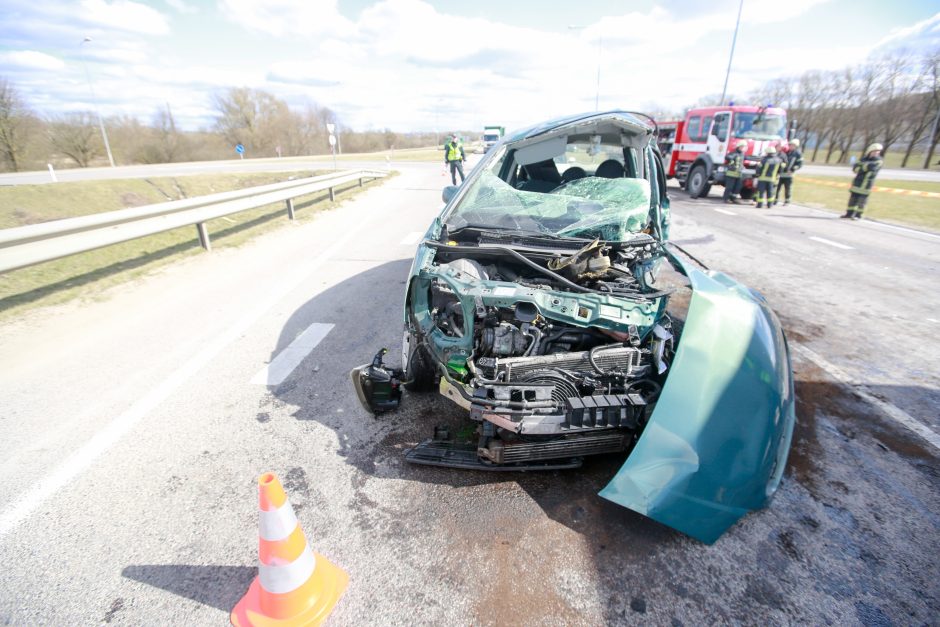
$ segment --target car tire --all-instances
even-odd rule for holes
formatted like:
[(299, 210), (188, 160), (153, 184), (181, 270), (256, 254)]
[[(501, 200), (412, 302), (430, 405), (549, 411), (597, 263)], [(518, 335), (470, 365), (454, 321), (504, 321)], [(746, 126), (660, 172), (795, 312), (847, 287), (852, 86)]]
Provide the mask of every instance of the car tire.
[(711, 186), (708, 182), (708, 178), (705, 167), (700, 164), (693, 167), (690, 171), (686, 183), (686, 188), (688, 193), (691, 198), (703, 198), (707, 196), (710, 190)]
[(751, 200), (755, 194), (755, 190), (752, 188), (742, 188), (740, 191), (740, 196), (742, 200)]
[(438, 382), (437, 373), (432, 361), (423, 345), (417, 345), (409, 358), (409, 362), (407, 366), (407, 372), (408, 382), (404, 384), (405, 389), (410, 392), (429, 392), (437, 389)]

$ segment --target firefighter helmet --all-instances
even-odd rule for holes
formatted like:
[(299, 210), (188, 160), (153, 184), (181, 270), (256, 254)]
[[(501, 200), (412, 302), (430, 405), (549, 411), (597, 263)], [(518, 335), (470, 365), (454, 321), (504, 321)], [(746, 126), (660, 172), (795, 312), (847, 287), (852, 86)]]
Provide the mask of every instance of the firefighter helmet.
[(766, 147), (764, 151), (766, 155), (772, 155), (776, 154), (777, 150), (776, 150), (775, 146), (771, 145)]
[(883, 151), (883, 145), (879, 143), (873, 143), (866, 148), (865, 154), (867, 155), (875, 151)]
[(799, 139), (795, 138), (789, 141), (789, 145), (796, 148), (799, 148), (800, 144), (800, 143)]
[(745, 140), (739, 140), (735, 145), (736, 148), (747, 148), (748, 144), (749, 143)]

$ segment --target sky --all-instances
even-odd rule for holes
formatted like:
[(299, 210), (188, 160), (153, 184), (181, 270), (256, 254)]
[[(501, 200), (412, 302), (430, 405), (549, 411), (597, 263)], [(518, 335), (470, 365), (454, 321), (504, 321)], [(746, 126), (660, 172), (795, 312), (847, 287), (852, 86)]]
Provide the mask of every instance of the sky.
[[(546, 2), (542, 0), (260, 0), (71, 0), (0, 0), (0, 76), (11, 82), (32, 109), (46, 116), (93, 109), (96, 98), (103, 116), (127, 115), (148, 123), (159, 108), (170, 107), (179, 126), (189, 130), (212, 127), (212, 95), (238, 85), (267, 90), (299, 109), (312, 102), (333, 109), (345, 125), (358, 130), (390, 128), (396, 131), (476, 130), (493, 123), (513, 128), (568, 114), (599, 109), (678, 109), (722, 90), (739, 0), (669, 0)], [(841, 69), (877, 53), (898, 47), (917, 53), (940, 48), (940, 15), (936, 1), (830, 0), (745, 1), (728, 90), (740, 99), (771, 78), (813, 70)]]

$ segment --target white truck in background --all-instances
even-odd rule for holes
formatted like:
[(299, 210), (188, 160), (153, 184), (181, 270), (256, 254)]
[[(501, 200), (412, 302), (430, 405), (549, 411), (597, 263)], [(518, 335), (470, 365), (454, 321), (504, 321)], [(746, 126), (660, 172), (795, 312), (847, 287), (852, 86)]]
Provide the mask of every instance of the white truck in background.
[(484, 154), (486, 152), (501, 140), (505, 133), (505, 127), (499, 126), (484, 126), (482, 138)]

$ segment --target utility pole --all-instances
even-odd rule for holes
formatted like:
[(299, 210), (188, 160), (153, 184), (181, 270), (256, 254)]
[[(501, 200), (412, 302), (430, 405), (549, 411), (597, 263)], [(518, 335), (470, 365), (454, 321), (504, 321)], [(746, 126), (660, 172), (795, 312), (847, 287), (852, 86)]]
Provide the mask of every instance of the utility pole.
[(89, 37), (85, 37), (79, 47), (81, 60), (89, 87), (95, 109), (96, 117), (98, 118), (99, 126), (108, 158), (111, 167), (115, 167), (115, 164), (106, 132), (100, 112), (100, 108), (96, 97), (93, 85), (84, 55), (84, 44), (93, 40)]
[(740, 0), (739, 8), (732, 43), (724, 84), (719, 105), (725, 105), (725, 100), (730, 72), (734, 54), (743, 5), (744, 0)]

